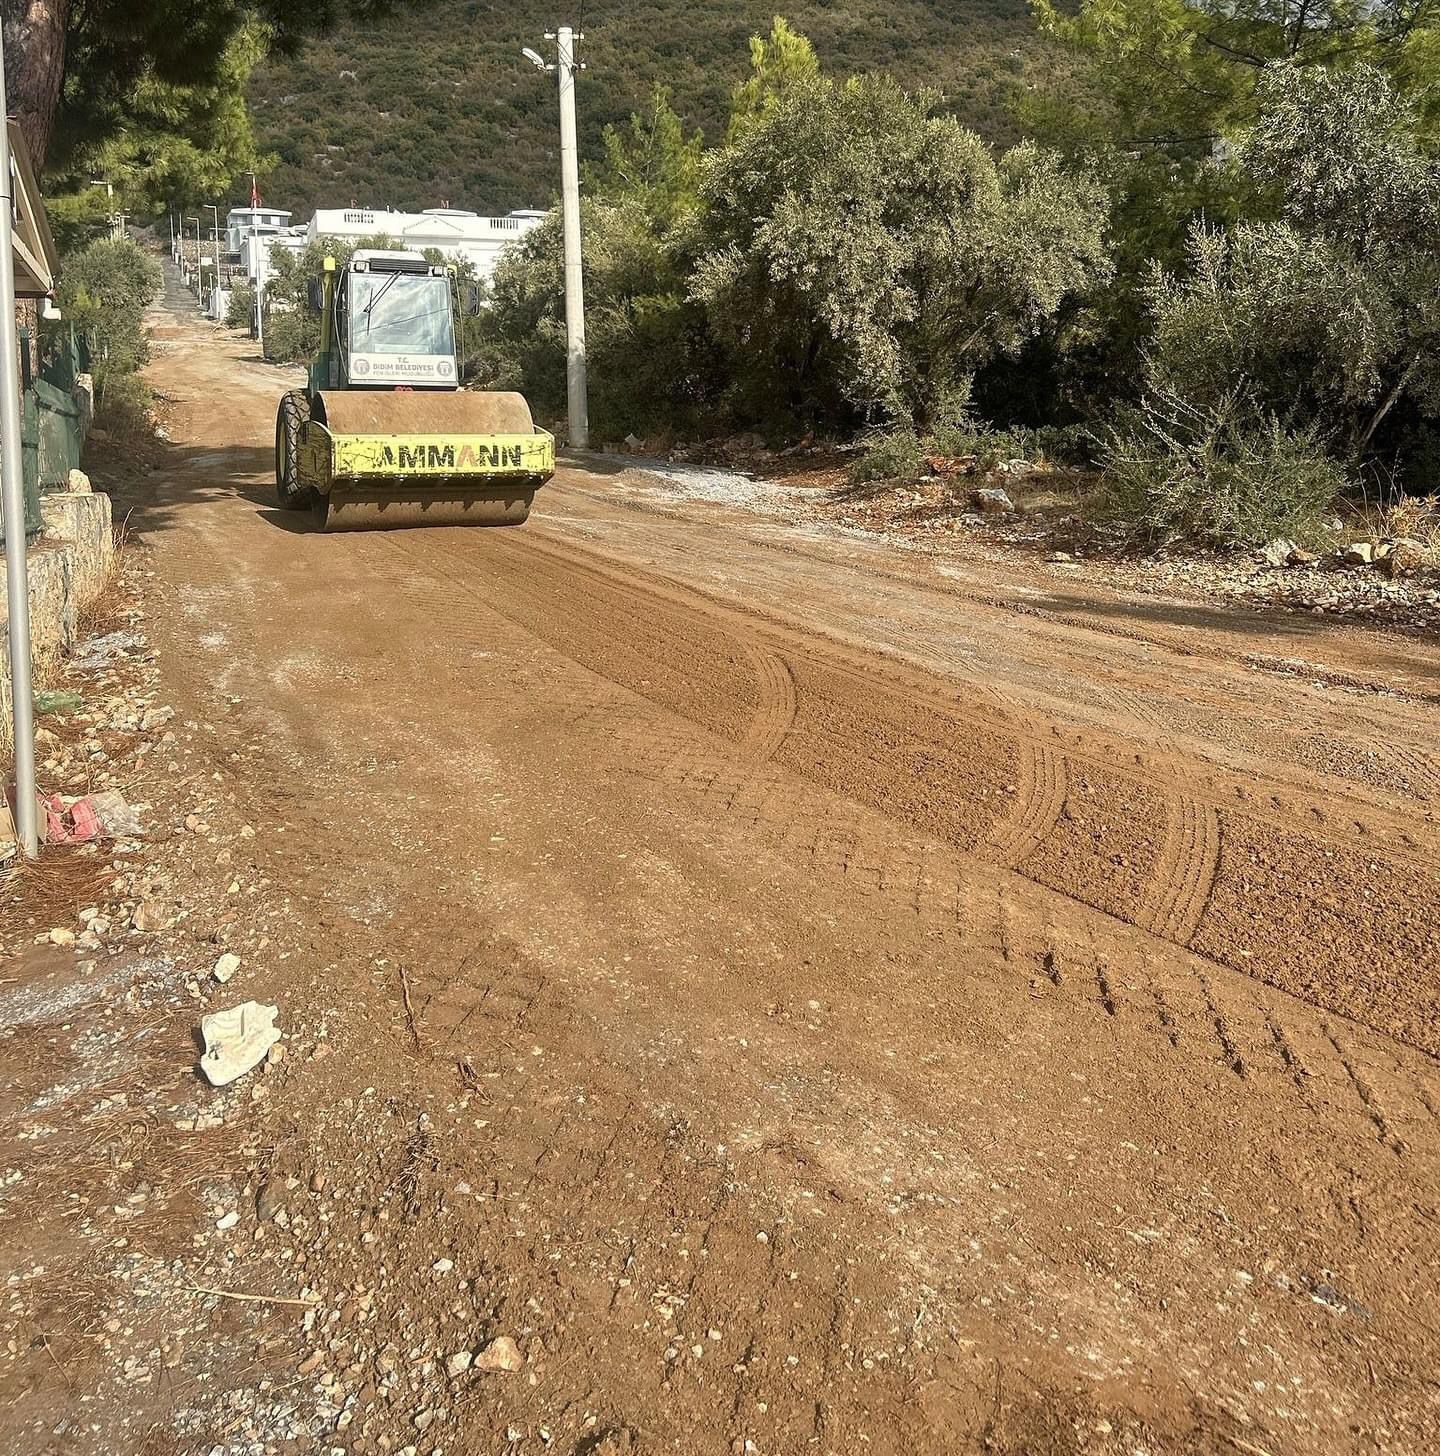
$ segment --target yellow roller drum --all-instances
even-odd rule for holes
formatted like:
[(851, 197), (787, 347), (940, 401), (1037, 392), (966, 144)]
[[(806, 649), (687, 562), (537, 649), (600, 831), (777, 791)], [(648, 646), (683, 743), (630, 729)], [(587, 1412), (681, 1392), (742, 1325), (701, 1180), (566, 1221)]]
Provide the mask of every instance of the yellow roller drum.
[(554, 474), (554, 440), (546, 431), (535, 429), (528, 405), (518, 392), (345, 391), (321, 393), (314, 416), (312, 456), (324, 478), (317, 482), (325, 531), (442, 525), (519, 525), (527, 518), (535, 490)]

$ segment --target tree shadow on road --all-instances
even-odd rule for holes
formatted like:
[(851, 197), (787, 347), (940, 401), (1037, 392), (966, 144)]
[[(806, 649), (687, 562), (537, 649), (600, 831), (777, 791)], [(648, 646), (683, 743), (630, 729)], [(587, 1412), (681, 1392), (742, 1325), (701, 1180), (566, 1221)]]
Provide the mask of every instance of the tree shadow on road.
[(185, 446), (159, 441), (144, 461), (132, 459), (124, 452), (97, 452), (86, 462), (97, 488), (111, 494), (116, 522), (124, 521), (128, 537), (141, 543), (152, 533), (162, 532), (178, 524), (193, 509), (229, 498), (239, 498), (257, 506), (274, 504), (273, 486), (269, 484), (274, 465), (271, 449), (251, 446)]
[[(1296, 657), (1342, 635), (1365, 630), (1380, 639), (1365, 658), (1377, 681), (1388, 671), (1440, 682), (1440, 656), (1422, 649), (1436, 644), (1432, 629), (1386, 624), (1395, 646), (1388, 651), (1374, 624), (1350, 619), (1232, 606), (1047, 592), (1026, 606), (1071, 625), (1123, 636), (1147, 636), (1146, 627), (1167, 627), (1189, 632), (1256, 639), (1256, 650), (1282, 659), (1288, 654)], [(1368, 680), (1355, 686), (1372, 687)]]

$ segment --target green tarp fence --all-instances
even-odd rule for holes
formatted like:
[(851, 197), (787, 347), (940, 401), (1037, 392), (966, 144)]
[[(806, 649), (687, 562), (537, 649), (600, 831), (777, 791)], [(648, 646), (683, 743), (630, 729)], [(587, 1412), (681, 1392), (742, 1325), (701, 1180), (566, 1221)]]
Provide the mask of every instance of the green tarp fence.
[[(72, 392), (76, 377), (89, 368), (89, 350), (85, 341), (72, 330), (45, 340), (39, 377), (32, 377), (29, 366), (28, 334), (21, 332), (22, 379), (21, 434), (26, 536), (31, 539), (41, 528), (40, 496), (43, 491), (63, 488), (70, 470), (79, 466), (84, 434), (83, 413)], [(7, 527), (0, 508), (0, 543)]]

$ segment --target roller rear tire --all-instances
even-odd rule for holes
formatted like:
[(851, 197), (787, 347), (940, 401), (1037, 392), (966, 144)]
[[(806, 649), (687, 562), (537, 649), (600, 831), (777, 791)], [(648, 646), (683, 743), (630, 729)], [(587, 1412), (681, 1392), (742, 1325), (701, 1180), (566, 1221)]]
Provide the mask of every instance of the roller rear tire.
[(275, 469), (277, 498), (282, 508), (299, 511), (312, 508), (316, 502), (316, 493), (311, 487), (300, 485), (298, 459), (299, 435), (302, 425), (310, 419), (310, 401), (303, 392), (293, 391), (282, 396), (277, 413), (275, 435)]

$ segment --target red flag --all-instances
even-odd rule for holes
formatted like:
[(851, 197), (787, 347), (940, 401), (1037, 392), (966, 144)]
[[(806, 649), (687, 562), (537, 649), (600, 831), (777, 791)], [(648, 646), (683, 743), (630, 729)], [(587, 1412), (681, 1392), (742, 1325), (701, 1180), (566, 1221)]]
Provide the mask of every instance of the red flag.
[(252, 172), (251, 203), (251, 208), (257, 208), (261, 206), (261, 201), (256, 182), (255, 176)]

